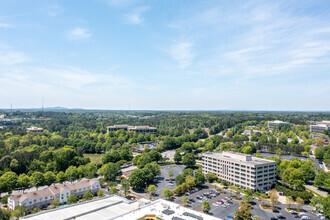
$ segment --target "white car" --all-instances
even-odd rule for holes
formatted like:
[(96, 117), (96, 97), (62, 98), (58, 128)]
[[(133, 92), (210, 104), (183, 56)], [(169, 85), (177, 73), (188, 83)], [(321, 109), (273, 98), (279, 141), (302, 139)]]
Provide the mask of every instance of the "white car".
[(216, 203), (212, 203), (212, 205), (217, 207), (220, 206)]

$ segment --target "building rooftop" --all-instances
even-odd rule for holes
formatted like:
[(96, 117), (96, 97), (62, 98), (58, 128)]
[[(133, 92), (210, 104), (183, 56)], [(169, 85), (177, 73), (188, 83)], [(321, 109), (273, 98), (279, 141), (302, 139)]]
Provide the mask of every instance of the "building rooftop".
[(136, 201), (132, 202), (129, 201), (124, 198), (117, 196), (109, 196), (103, 198), (92, 200), (85, 202), (67, 206), (50, 210), (44, 211), (31, 215), (27, 216), (21, 219), (38, 220), (60, 220), (69, 219), (84, 220), (90, 219), (105, 220), (113, 218), (122, 214), (138, 208), (140, 204)]
[(212, 152), (202, 154), (205, 155), (213, 156), (218, 158), (229, 159), (233, 161), (242, 162), (249, 164), (257, 165), (269, 163), (277, 163), (274, 161), (265, 159), (254, 157), (251, 155), (236, 152), (228, 151), (224, 151), (220, 152)]
[(35, 127), (29, 127), (31, 128), (27, 128), (27, 130), (36, 130), (34, 131), (39, 130), (39, 131), (43, 130), (43, 128)]
[(276, 124), (283, 123), (290, 123), (288, 122), (284, 122), (279, 120), (276, 120), (272, 121), (268, 121), (271, 123), (278, 123)]
[(121, 220), (134, 219), (138, 219), (143, 217), (147, 215), (150, 216), (152, 215), (164, 220), (175, 220), (173, 219), (182, 220), (180, 219), (189, 220), (219, 220), (219, 218), (214, 217), (210, 215), (205, 214), (201, 212), (195, 211), (191, 209), (186, 208), (176, 203), (161, 199), (157, 200), (132, 211), (123, 214), (123, 215), (115, 217), (109, 219)]

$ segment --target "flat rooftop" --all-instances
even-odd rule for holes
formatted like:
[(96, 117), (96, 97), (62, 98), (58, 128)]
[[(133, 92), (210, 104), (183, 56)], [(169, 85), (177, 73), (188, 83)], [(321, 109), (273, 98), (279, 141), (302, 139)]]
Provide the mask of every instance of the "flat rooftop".
[(120, 216), (115, 217), (110, 219), (119, 220), (129, 220), (138, 219), (147, 215), (153, 215), (164, 220), (182, 219), (187, 220), (218, 220), (220, 219), (206, 214), (183, 207), (176, 203), (161, 199), (159, 199), (146, 205), (142, 206), (137, 209), (133, 211), (128, 212)]
[(116, 196), (110, 196), (104, 198), (98, 199), (76, 204), (54, 209), (41, 212), (31, 215), (27, 216), (21, 219), (38, 220), (61, 220), (68, 219), (85, 220), (89, 219), (106, 220), (118, 216), (122, 214), (138, 208), (140, 203), (137, 201), (131, 202), (122, 197)]
[(219, 152), (214, 152), (204, 153), (203, 155), (211, 156), (213, 157), (225, 159), (230, 160), (234, 162), (244, 162), (248, 164), (258, 165), (270, 163), (277, 163), (274, 161), (265, 159), (254, 157), (251, 155), (236, 152), (228, 151), (223, 151)]

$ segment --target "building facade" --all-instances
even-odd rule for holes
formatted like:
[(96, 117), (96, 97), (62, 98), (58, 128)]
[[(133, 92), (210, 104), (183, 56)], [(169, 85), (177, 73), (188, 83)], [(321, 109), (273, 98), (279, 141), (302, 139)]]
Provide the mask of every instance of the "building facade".
[(330, 131), (330, 121), (323, 121), (319, 122), (316, 122), (312, 125), (310, 125), (310, 132), (312, 133), (321, 134), (326, 130)]
[(275, 184), (276, 170), (276, 161), (269, 160), (253, 157), (250, 155), (233, 152), (228, 152), (225, 151), (221, 152), (203, 153), (202, 168), (204, 174), (213, 173), (223, 180), (229, 181), (232, 185), (237, 185), (251, 189), (255, 191), (265, 191), (271, 189), (272, 185)]
[(31, 127), (26, 129), (27, 133), (32, 132), (33, 133), (37, 133), (38, 134), (43, 132), (43, 128), (35, 127)]
[(284, 125), (288, 125), (290, 124), (289, 122), (285, 122), (277, 120), (273, 121), (268, 121), (268, 128), (269, 130), (273, 130), (280, 127)]
[(123, 125), (118, 125), (108, 126), (107, 129), (107, 133), (109, 133), (111, 131), (123, 130), (128, 131), (134, 131), (138, 133), (147, 134), (145, 133), (153, 134), (157, 134), (157, 129), (156, 127), (142, 126), (129, 126), (125, 124)]
[(26, 206), (29, 211), (36, 207), (41, 207), (41, 208), (49, 206), (53, 200), (58, 199), (61, 204), (66, 203), (68, 198), (71, 194), (75, 195), (79, 198), (82, 197), (85, 191), (90, 190), (94, 194), (96, 194), (100, 188), (100, 184), (97, 178), (91, 179), (86, 179), (84, 178), (79, 181), (72, 183), (67, 183), (52, 185), (46, 188), (41, 190), (24, 193), (16, 193), (8, 198), (8, 207), (13, 210), (18, 206), (22, 205)]

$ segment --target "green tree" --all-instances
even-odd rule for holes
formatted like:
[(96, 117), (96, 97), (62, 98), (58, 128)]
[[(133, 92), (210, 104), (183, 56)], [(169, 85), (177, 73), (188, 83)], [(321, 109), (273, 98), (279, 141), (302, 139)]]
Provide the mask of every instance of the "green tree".
[(181, 174), (180, 174), (176, 176), (175, 181), (176, 185), (178, 186), (185, 182), (185, 179), (183, 175)]
[(157, 187), (154, 185), (149, 185), (147, 189), (147, 193), (148, 191), (151, 195), (155, 195), (153, 194), (157, 191)]
[(176, 151), (174, 155), (174, 158), (173, 158), (175, 162), (176, 163), (180, 163), (182, 161), (182, 157), (180, 152), (178, 151)]
[(289, 208), (291, 208), (291, 204), (295, 201), (294, 200), (292, 196), (287, 196), (286, 199), (286, 203), (288, 204)]
[(19, 218), (24, 216), (28, 211), (26, 207), (24, 206), (19, 206), (21, 205), (17, 206), (16, 205), (15, 210), (13, 210), (11, 214), (13, 218), (14, 217)]
[(46, 185), (50, 186), (52, 184), (56, 182), (56, 176), (53, 172), (49, 171), (45, 173), (44, 176)]
[(251, 146), (245, 146), (242, 150), (243, 153), (246, 154), (252, 154), (253, 150)]
[(3, 220), (9, 220), (11, 216), (11, 214), (8, 210), (0, 208), (0, 219)]
[(100, 189), (97, 194), (98, 198), (99, 196), (100, 198), (105, 196), (105, 192), (104, 191)]
[(116, 179), (116, 177), (120, 176), (122, 174), (120, 165), (119, 165), (115, 163), (109, 163), (102, 166), (99, 171), (99, 174), (104, 176), (107, 180), (111, 180), (112, 181)]
[(190, 176), (187, 176), (185, 182), (188, 186), (189, 190), (190, 189), (195, 186), (196, 186), (196, 184), (194, 178)]
[(235, 215), (235, 219), (238, 220), (252, 220), (252, 215), (249, 207), (247, 203), (243, 201), (240, 202), (240, 206), (237, 210), (236, 208)]
[(212, 173), (207, 173), (206, 176), (207, 181), (211, 183), (212, 183), (219, 178), (214, 174)]
[(190, 167), (194, 166), (196, 163), (195, 157), (192, 153), (188, 153), (184, 155), (182, 162), (185, 166)]
[(66, 179), (72, 182), (78, 178), (78, 171), (76, 167), (74, 166), (70, 166), (66, 169), (65, 173)]
[(114, 186), (112, 187), (110, 187), (109, 194), (114, 195), (112, 194), (117, 194), (118, 193), (118, 189)]
[(247, 189), (245, 193), (244, 198), (246, 202), (249, 202), (253, 200), (253, 193), (251, 189)]
[(139, 169), (134, 169), (136, 170), (133, 170), (129, 178), (129, 182), (132, 187), (136, 189), (141, 189), (145, 187), (146, 185), (146, 174), (143, 170)]
[(45, 179), (44, 175), (40, 172), (37, 171), (33, 173), (31, 177), (31, 181), (33, 184), (37, 189), (38, 191), (38, 187), (46, 185), (45, 184)]
[(67, 200), (67, 204), (70, 204), (68, 205), (73, 204), (74, 204), (78, 202), (78, 200), (77, 196), (76, 196), (73, 194), (69, 195), (69, 196)]
[(92, 163), (89, 163), (85, 165), (85, 174), (84, 176), (89, 179), (94, 178), (97, 172), (97, 168), (96, 164)]
[(62, 183), (66, 180), (66, 176), (64, 172), (60, 171), (56, 176), (57, 182)]
[(209, 212), (211, 209), (209, 202), (206, 200), (205, 199), (202, 203), (201, 209), (205, 212)]
[(18, 186), (23, 192), (24, 194), (24, 190), (30, 188), (31, 184), (31, 182), (30, 177), (23, 173), (24, 174), (20, 174), (18, 178), (17, 184), (17, 188)]
[(17, 185), (18, 177), (16, 173), (10, 171), (5, 173), (4, 173), (1, 177), (0, 181), (2, 184), (1, 188), (3, 188), (2, 191), (6, 192), (10, 192), (17, 187)]
[(196, 172), (195, 177), (195, 181), (196, 185), (201, 186), (205, 183), (206, 180), (204, 174), (200, 172)]
[(273, 192), (274, 193), (270, 193), (270, 200), (273, 206), (275, 206), (278, 202), (278, 196)]
[(130, 182), (126, 179), (122, 179), (121, 182), (121, 189), (124, 193), (125, 197), (127, 194), (130, 190)]
[(166, 188), (165, 188), (161, 194), (161, 196), (165, 197), (167, 199), (171, 198), (173, 195), (173, 193), (170, 189)]
[(184, 204), (188, 204), (189, 202), (189, 200), (188, 196), (183, 196), (181, 202)]
[(51, 206), (54, 208), (58, 207), (59, 205), (60, 207), (60, 203), (58, 199), (53, 200), (51, 202)]
[(323, 211), (324, 215), (329, 218), (330, 216), (330, 195), (327, 196), (327, 197), (323, 199), (321, 205), (322, 203)]
[(82, 199), (84, 201), (91, 200), (93, 197), (93, 195), (90, 190), (88, 190), (84, 192)]

